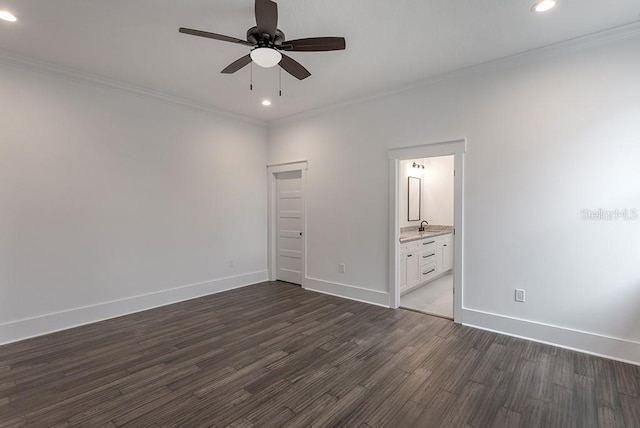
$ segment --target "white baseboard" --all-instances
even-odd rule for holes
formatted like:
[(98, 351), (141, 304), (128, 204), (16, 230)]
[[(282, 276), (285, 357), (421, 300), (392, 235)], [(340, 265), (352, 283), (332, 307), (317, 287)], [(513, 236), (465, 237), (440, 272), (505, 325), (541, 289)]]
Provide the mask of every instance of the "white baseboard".
[(389, 308), (389, 293), (367, 289), (355, 286), (344, 284), (331, 282), (309, 277), (304, 277), (304, 287), (306, 290), (318, 292), (348, 299), (385, 307)]
[(471, 309), (463, 308), (463, 324), (469, 326), (555, 346), (636, 365), (640, 365), (640, 342), (613, 337), (562, 327)]
[(225, 291), (261, 282), (267, 281), (267, 270), (182, 286), (171, 289), (121, 299), (39, 316), (31, 318), (0, 324), (0, 344), (6, 344), (54, 332), (125, 315)]

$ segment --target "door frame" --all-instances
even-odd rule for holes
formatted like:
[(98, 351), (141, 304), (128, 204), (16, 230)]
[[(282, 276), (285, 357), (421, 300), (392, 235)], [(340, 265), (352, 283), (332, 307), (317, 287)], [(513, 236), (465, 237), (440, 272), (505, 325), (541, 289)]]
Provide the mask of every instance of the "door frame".
[(303, 229), (302, 232), (302, 255), (301, 272), (302, 282), (301, 287), (305, 288), (307, 265), (306, 252), (307, 254), (307, 243), (306, 236), (307, 232), (306, 213), (306, 176), (308, 168), (308, 161), (300, 161), (267, 165), (268, 181), (268, 246), (267, 250), (268, 266), (268, 277), (270, 281), (275, 281), (277, 273), (277, 215), (276, 211), (277, 203), (276, 174), (284, 172), (288, 172), (301, 171), (302, 220)]
[(418, 158), (426, 158), (453, 155), (455, 172), (454, 183), (454, 240), (455, 244), (454, 257), (454, 322), (462, 324), (464, 283), (463, 270), (464, 240), (464, 159), (467, 143), (466, 139), (455, 140), (388, 150), (389, 168), (389, 191), (390, 195), (389, 210), (389, 281), (390, 307), (398, 308), (400, 304), (400, 273), (399, 266), (400, 244), (399, 240), (400, 232), (399, 210), (400, 198), (399, 190), (400, 170), (400, 161)]

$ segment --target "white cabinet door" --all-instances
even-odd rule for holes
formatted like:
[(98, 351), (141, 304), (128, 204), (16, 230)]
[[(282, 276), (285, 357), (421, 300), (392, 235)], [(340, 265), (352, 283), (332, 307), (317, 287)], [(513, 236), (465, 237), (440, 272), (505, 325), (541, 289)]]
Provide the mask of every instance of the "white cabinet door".
[(401, 254), (400, 259), (400, 292), (404, 291), (407, 287), (407, 254)]
[(436, 250), (436, 265), (437, 271), (438, 273), (443, 272), (444, 268), (444, 248), (440, 245), (439, 244)]
[(438, 274), (443, 273), (453, 268), (453, 234), (450, 234), (439, 237), (437, 245), (436, 254), (436, 266)]
[(418, 252), (413, 252), (406, 255), (406, 263), (407, 267), (406, 272), (406, 280), (407, 288), (410, 288), (420, 283), (421, 281), (421, 276)]
[(444, 271), (452, 270), (453, 266), (454, 253), (453, 250), (453, 245), (452, 241), (448, 241), (450, 242), (445, 242), (443, 245), (443, 267)]

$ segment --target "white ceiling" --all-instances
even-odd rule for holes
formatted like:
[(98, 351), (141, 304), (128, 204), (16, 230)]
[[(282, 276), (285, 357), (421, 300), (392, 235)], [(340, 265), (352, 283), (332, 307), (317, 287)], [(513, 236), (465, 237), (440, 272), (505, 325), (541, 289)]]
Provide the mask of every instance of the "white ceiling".
[[(0, 21), (0, 50), (48, 62), (206, 104), (214, 108), (262, 120), (276, 119), (312, 109), (405, 87), (443, 73), (637, 21), (640, 15), (640, 0), (558, 0), (558, 7), (545, 15), (530, 12), (534, 0), (279, 0), (279, 26), (289, 39), (317, 36), (344, 36), (347, 40), (347, 51), (319, 53), (293, 53), (289, 54), (308, 68), (313, 76), (301, 82), (283, 72), (283, 97), (278, 99), (278, 68), (268, 69), (254, 67), (254, 92), (249, 92), (249, 66), (232, 76), (218, 73), (227, 65), (250, 51), (244, 46), (179, 34), (177, 29), (182, 26), (244, 38), (248, 28), (255, 25), (252, 0), (0, 0), (0, 9), (9, 10), (19, 17), (19, 23), (11, 24)], [(273, 105), (266, 109), (259, 102), (266, 97), (273, 99)]]

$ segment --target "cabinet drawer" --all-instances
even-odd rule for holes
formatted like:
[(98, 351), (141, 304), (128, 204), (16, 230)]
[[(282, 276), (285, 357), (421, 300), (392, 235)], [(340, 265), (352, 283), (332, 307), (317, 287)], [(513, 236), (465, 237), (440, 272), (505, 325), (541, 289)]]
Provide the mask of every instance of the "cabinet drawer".
[(437, 242), (435, 238), (430, 238), (432, 239), (425, 239), (418, 241), (419, 243), (419, 247), (421, 251), (431, 251), (435, 252), (436, 245), (436, 241)]
[(420, 251), (419, 255), (420, 259), (420, 266), (424, 266), (431, 263), (435, 263), (437, 258), (436, 253), (435, 246), (432, 251), (428, 250), (426, 250)]
[(420, 281), (423, 282), (430, 280), (432, 278), (437, 275), (436, 270), (436, 265), (435, 260), (434, 262), (421, 266), (421, 276)]

